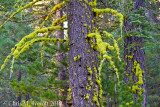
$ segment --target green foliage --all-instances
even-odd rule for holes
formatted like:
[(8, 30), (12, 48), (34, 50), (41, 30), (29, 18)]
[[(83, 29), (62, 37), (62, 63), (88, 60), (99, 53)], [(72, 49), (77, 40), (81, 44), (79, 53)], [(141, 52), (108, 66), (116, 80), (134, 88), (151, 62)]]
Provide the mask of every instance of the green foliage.
[[(60, 98), (58, 96), (58, 92), (64, 84), (67, 89), (68, 85), (67, 81), (59, 81), (57, 80), (58, 74), (58, 67), (56, 64), (57, 62), (55, 58), (57, 58), (56, 54), (57, 52), (57, 44), (52, 44), (46, 43), (46, 47), (44, 51), (43, 66), (42, 65), (40, 57), (41, 55), (40, 51), (42, 46), (38, 44), (36, 44), (27, 51), (27, 53), (23, 53), (15, 62), (14, 67), (14, 74), (13, 72), (12, 77), (9, 81), (9, 72), (11, 64), (7, 64), (7, 68), (0, 72), (1, 76), (0, 86), (0, 94), (4, 100), (0, 100), (0, 104), (3, 104), (4, 106), (8, 106), (8, 104), (3, 102), (17, 101), (16, 97), (17, 97), (21, 96), (21, 100), (25, 101), (27, 99), (32, 103), (32, 101), (38, 102), (49, 101), (58, 101), (58, 99), (62, 99), (66, 98), (67, 97), (63, 96)], [(1, 50), (0, 56), (1, 60), (4, 60), (4, 59), (10, 52), (11, 47), (14, 47), (23, 36), (27, 35), (33, 31), (33, 28), (29, 25), (24, 23), (20, 23), (8, 22), (0, 31), (1, 31), (0, 42), (0, 52)], [(21, 14), (22, 15), (17, 14), (12, 20), (17, 22), (17, 20), (24, 20), (29, 18), (27, 17), (23, 17), (28, 14), (24, 13), (23, 15)], [(61, 52), (63, 48), (65, 51), (67, 47), (65, 44), (63, 47), (62, 45), (60, 50)], [(21, 73), (20, 82), (16, 79), (19, 78), (19, 71), (21, 71)], [(67, 63), (65, 62), (61, 62), (65, 65), (67, 65)], [(1, 61), (0, 64), (4, 63)], [(16, 12), (17, 8), (15, 8)], [(6, 87), (10, 87), (8, 88), (4, 88)], [(25, 96), (29, 96), (29, 99), (28, 98), (28, 97)], [(8, 17), (3, 17), (6, 18)]]
[[(25, 35), (33, 31), (32, 30), (29, 26), (19, 24), (9, 23), (7, 24), (6, 24), (2, 30), (0, 38), (0, 48), (1, 46), (0, 50), (1, 54), (0, 52), (0, 57), (3, 61), (5, 58), (11, 51), (10, 52), (11, 47), (13, 47), (23, 35)], [(2, 100), (0, 100), (0, 104), (3, 104), (5, 102), (15, 100), (16, 96), (18, 96), (20, 94), (18, 90), (18, 93), (14, 94), (12, 94), (13, 90), (11, 88), (8, 83), (13, 80), (12, 79), (11, 77), (11, 81), (9, 76), (10, 74), (10, 69), (11, 63), (8, 63), (7, 68), (4, 70), (0, 72), (1, 80), (1, 85), (0, 87), (4, 87), (1, 90), (0, 95), (2, 96), (6, 96), (2, 98), (4, 99)], [(16, 72), (17, 74), (17, 70), (18, 71), (23, 69), (24, 71), (26, 68), (24, 63), (26, 63), (26, 57), (25, 59), (26, 54), (24, 54), (20, 57), (24, 60), (20, 60), (18, 59), (15, 63), (14, 69)], [(16, 78), (16, 76), (14, 73), (13, 78)], [(27, 30), (24, 32), (23, 28)], [(15, 89), (19, 87), (14, 87)], [(2, 64), (2, 60), (0, 63), (1, 64)], [(17, 29), (21, 28), (20, 29), (20, 30)], [(6, 92), (8, 93), (5, 93)], [(5, 104), (4, 105), (5, 107)]]

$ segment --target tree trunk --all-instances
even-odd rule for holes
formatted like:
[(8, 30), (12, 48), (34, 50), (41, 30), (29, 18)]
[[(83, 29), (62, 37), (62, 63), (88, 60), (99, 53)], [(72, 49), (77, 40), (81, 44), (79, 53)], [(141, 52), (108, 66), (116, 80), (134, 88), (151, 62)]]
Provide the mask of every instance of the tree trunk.
[[(59, 70), (58, 77), (59, 81), (65, 81), (66, 79), (66, 72), (63, 65), (60, 63), (63, 61), (65, 61), (65, 53), (64, 52), (60, 52), (60, 45), (64, 45), (58, 41), (58, 45), (57, 43), (58, 47), (57, 46), (58, 50), (58, 53), (57, 51), (58, 59), (58, 64)], [(60, 97), (59, 103), (59, 107), (66, 107), (66, 100), (63, 99), (63, 101), (61, 97), (64, 96), (66, 96), (67, 93), (65, 92), (59, 91), (59, 99)], [(57, 33), (57, 38), (60, 39), (64, 39), (64, 32), (60, 30), (58, 30)], [(56, 13), (56, 18), (59, 19), (63, 16), (63, 12), (60, 8), (60, 10), (57, 10)], [(58, 0), (56, 0), (56, 4), (58, 4), (61, 2)], [(58, 25), (63, 27), (63, 23), (61, 24)], [(61, 87), (65, 90), (66, 90), (65, 87)]]
[[(21, 81), (21, 77), (22, 73), (20, 70), (18, 73), (18, 78), (17, 79), (19, 83)], [(20, 103), (21, 103), (21, 96), (20, 94), (17, 98), (17, 102)]]
[[(124, 57), (125, 61), (127, 64), (125, 67), (124, 80), (126, 83), (130, 80), (129, 79), (131, 75), (134, 82), (135, 83), (139, 81), (138, 77), (135, 73), (134, 71), (133, 73), (134, 66), (134, 62), (137, 61), (137, 62), (140, 66), (141, 70), (145, 71), (145, 50), (142, 50), (141, 48), (143, 44), (143, 38), (134, 36), (129, 36), (129, 35), (125, 37), (124, 38)], [(146, 85), (145, 76), (145, 72), (141, 75), (143, 76), (142, 81), (143, 79), (143, 84), (139, 86), (145, 90), (145, 92), (143, 94), (144, 99), (143, 102), (143, 107), (145, 107), (147, 102), (147, 96)], [(136, 28), (132, 25), (128, 24), (132, 21), (131, 20), (130, 18), (127, 18), (126, 23), (125, 21), (124, 25), (126, 29), (124, 30), (129, 31), (135, 31)], [(138, 10), (139, 8), (143, 6), (145, 0), (132, 0), (134, 3), (135, 1), (135, 3), (134, 7), (132, 11)], [(136, 100), (139, 96), (137, 92), (135, 93), (134, 94), (134, 101), (136, 101)]]
[[(141, 47), (143, 43), (142, 39), (141, 37), (137, 37), (133, 36), (134, 37), (125, 37), (124, 39), (125, 43), (124, 48), (125, 48), (124, 53), (124, 58), (126, 63), (127, 61), (127, 65), (125, 67), (125, 72), (126, 70), (127, 74), (132, 75), (132, 80), (133, 78), (134, 83), (138, 82), (138, 78), (132, 70), (134, 67), (134, 62), (137, 61), (140, 65), (141, 70), (145, 71), (145, 51), (141, 49)], [(143, 102), (144, 107), (145, 107), (147, 99), (145, 98), (147, 97), (146, 94), (147, 94), (146, 89), (146, 81), (144, 80), (145, 78), (145, 73), (143, 73), (143, 85), (141, 87), (146, 91), (143, 93), (144, 101), (143, 99), (144, 103)], [(129, 75), (128, 77), (125, 73), (124, 77), (124, 81), (127, 83), (129, 80)], [(136, 97), (134, 97), (135, 99), (134, 98), (135, 102), (138, 97), (139, 97), (137, 93), (133, 95)], [(133, 56), (133, 58), (127, 57), (125, 56)], [(131, 47), (133, 48), (130, 48)]]
[[(99, 99), (99, 85), (96, 84), (96, 76), (98, 72), (97, 65), (98, 67), (98, 55), (97, 51), (93, 50), (91, 47), (91, 43), (86, 41), (85, 36), (87, 34), (90, 32), (94, 32), (93, 29), (94, 25), (93, 20), (94, 15), (93, 17), (92, 7), (87, 4), (90, 2), (92, 2), (92, 0), (81, 0), (83, 1), (75, 0), (70, 0), (70, 1), (67, 6), (68, 25), (69, 31), (69, 78), (71, 91), (70, 94), (72, 99), (72, 103), (73, 107), (86, 107), (86, 106), (90, 107), (94, 107), (101, 106)], [(89, 69), (94, 73), (88, 73)], [(88, 80), (91, 78), (91, 81)]]

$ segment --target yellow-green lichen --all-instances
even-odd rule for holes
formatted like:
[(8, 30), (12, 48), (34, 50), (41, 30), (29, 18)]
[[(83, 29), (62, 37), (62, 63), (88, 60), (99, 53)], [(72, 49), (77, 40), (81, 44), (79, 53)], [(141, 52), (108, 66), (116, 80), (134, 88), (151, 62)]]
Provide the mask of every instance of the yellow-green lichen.
[(77, 57), (74, 57), (74, 61), (77, 61)]
[(96, 0), (95, 0), (92, 2), (87, 3), (89, 4), (89, 6), (95, 7), (97, 5)]
[(87, 0), (84, 0), (85, 3), (87, 3)]
[(90, 52), (90, 50), (87, 50), (87, 52)]
[(0, 27), (1, 28), (12, 18), (17, 14), (21, 12), (23, 10), (32, 6), (37, 2), (41, 0), (36, 0), (28, 4), (23, 7), (20, 8), (9, 17)]
[(87, 92), (85, 99), (88, 100), (89, 100), (89, 96)]
[(49, 15), (48, 13), (48, 15), (41, 25), (40, 29), (41, 28), (43, 27), (45, 23), (53, 13), (55, 11), (59, 9), (66, 4), (64, 3), (60, 3), (56, 5), (52, 8), (52, 9), (50, 13)]
[(70, 91), (72, 91), (70, 87), (68, 90), (68, 95), (67, 100), (71, 100), (72, 99), (71, 94), (72, 96), (72, 92)]
[(78, 59), (80, 59), (80, 55), (78, 55)]
[(87, 69), (90, 75), (92, 75), (92, 71), (90, 67), (88, 68)]
[(131, 59), (133, 59), (133, 56), (131, 55), (127, 55), (124, 57)]
[(119, 13), (115, 10), (107, 8), (105, 9), (99, 9), (93, 8), (93, 11), (96, 12), (96, 16), (100, 15), (104, 13), (109, 13), (110, 12), (114, 15), (115, 15), (119, 18), (120, 26), (122, 26), (123, 22), (123, 15), (120, 13)]
[[(8, 56), (7, 57), (4, 62), (5, 63), (1, 66), (1, 70), (4, 69), (5, 65), (10, 57), (13, 56), (14, 56), (14, 59), (18, 58), (20, 55), (21, 54), (29, 49), (34, 43), (39, 42), (53, 42), (62, 41), (60, 42), (64, 41), (62, 42), (66, 41), (66, 42), (69, 40), (65, 40), (57, 39), (42, 37), (44, 38), (36, 38), (39, 32), (40, 33), (44, 33), (50, 31), (57, 30), (55, 29), (59, 29), (62, 27), (58, 26), (51, 26), (53, 27), (42, 28), (44, 29), (39, 29), (24, 37), (23, 37), (19, 43), (14, 46), (17, 48), (12, 48), (11, 51), (12, 51), (10, 55)], [(26, 41), (30, 39), (33, 39), (29, 41)]]
[(88, 25), (86, 24), (82, 25), (85, 27)]
[(77, 56), (79, 57), (74, 57), (74, 61), (76, 61), (80, 59), (80, 55)]
[(136, 61), (135, 60), (133, 66), (134, 64), (134, 66), (132, 70), (133, 74), (134, 72), (135, 74), (138, 78), (138, 81), (132, 86), (132, 90), (134, 93), (138, 93), (138, 95), (140, 95), (144, 92), (146, 91), (142, 88), (141, 89), (141, 85), (143, 85), (143, 75), (144, 71), (142, 69), (141, 71), (140, 64)]
[(129, 106), (129, 103), (127, 101), (126, 106)]

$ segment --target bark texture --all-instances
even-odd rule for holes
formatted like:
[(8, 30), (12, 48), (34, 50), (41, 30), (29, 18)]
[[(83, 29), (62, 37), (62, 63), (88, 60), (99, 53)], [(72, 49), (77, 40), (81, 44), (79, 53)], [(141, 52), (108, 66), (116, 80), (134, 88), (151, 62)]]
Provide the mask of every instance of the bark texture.
[[(141, 47), (143, 43), (142, 39), (141, 37), (137, 37), (133, 36), (134, 37), (125, 37), (124, 39), (125, 43), (124, 48), (125, 48), (124, 53), (124, 58), (126, 63), (127, 61), (127, 65), (125, 67), (125, 72), (126, 70), (127, 74), (132, 75), (132, 78), (135, 84), (138, 80), (138, 78), (132, 71), (134, 65), (134, 61), (137, 61), (139, 63), (142, 70), (145, 71), (145, 50), (142, 50)], [(145, 107), (147, 99), (146, 96), (147, 92), (146, 94), (146, 81), (144, 81), (145, 75), (145, 73), (143, 73), (143, 85), (141, 86), (144, 90), (145, 88), (145, 93), (143, 93), (144, 99), (144, 107)], [(129, 80), (129, 76), (124, 75), (124, 81), (127, 83)], [(135, 96), (135, 100), (134, 98), (135, 102), (138, 97), (138, 95), (137, 93), (133, 96)], [(125, 56), (133, 56), (133, 58), (132, 59)]]
[[(145, 52), (146, 51), (141, 49), (141, 48), (143, 44), (143, 38), (134, 36), (128, 36), (124, 38), (124, 57), (125, 61), (127, 64), (125, 67), (125, 72), (126, 70), (127, 74), (132, 75), (132, 78), (135, 84), (138, 80), (138, 78), (132, 71), (134, 65), (134, 61), (137, 61), (139, 63), (142, 70), (145, 71)], [(143, 74), (143, 85), (140, 86), (144, 89), (145, 89), (145, 92), (143, 94), (144, 98), (143, 103), (143, 107), (145, 107), (147, 103), (147, 97), (146, 93), (147, 95), (146, 86), (146, 81), (144, 81), (145, 76), (145, 72)], [(136, 31), (134, 25), (130, 25), (131, 19), (129, 18), (128, 17), (125, 23), (124, 22), (126, 32), (129, 31)], [(138, 9), (144, 5), (144, 1), (146, 0), (132, 0), (134, 3), (135, 1), (135, 3), (134, 7), (132, 11), (138, 10)], [(129, 80), (129, 75), (128, 77), (125, 73), (124, 76), (124, 81), (127, 83)], [(134, 100), (135, 102), (138, 97), (139, 97), (137, 93), (135, 93), (134, 96)], [(133, 56), (133, 58), (130, 58), (126, 56)]]
[[(65, 61), (65, 53), (60, 51), (60, 45), (64, 45), (62, 43), (58, 41), (58, 45), (57, 43), (58, 47), (57, 45), (58, 51), (57, 53), (58, 57), (58, 64), (59, 70), (58, 77), (59, 81), (65, 81), (66, 79), (66, 74), (65, 67), (60, 63), (63, 61)], [(66, 107), (67, 105), (66, 104), (66, 100), (62, 100), (61, 98), (62, 96), (66, 96), (67, 93), (65, 92), (59, 91), (59, 99), (60, 97), (59, 103), (59, 107)], [(64, 32), (60, 30), (58, 30), (57, 33), (57, 38), (60, 39), (64, 39)], [(57, 10), (56, 13), (56, 18), (59, 19), (63, 16), (63, 12), (60, 8), (60, 10)], [(56, 0), (56, 4), (58, 4), (61, 2), (58, 0)], [(65, 86), (64, 84), (62, 88), (65, 90), (66, 90), (65, 87)], [(63, 27), (63, 23), (61, 24), (58, 25)]]
[[(80, 3), (79, 0), (70, 0), (70, 3), (68, 3), (67, 8), (68, 23), (69, 31), (69, 75), (70, 87), (72, 91), (72, 103), (73, 107), (84, 107), (86, 106), (91, 107), (96, 107), (96, 103), (92, 100), (95, 92), (93, 89), (96, 89), (98, 94), (99, 85), (95, 88), (96, 82), (95, 74), (94, 73), (93, 66), (95, 66), (97, 70), (98, 55), (97, 51), (93, 50), (90, 43), (86, 41), (85, 36), (87, 34), (90, 32), (93, 32), (94, 23), (92, 22), (93, 18), (92, 7), (87, 4), (90, 2), (92, 2), (92, 0), (85, 0), (88, 2), (86, 2), (83, 0)], [(86, 89), (88, 84), (89, 84), (88, 79), (88, 77), (91, 77), (93, 84), (90, 90)], [(90, 67), (93, 73), (90, 75), (87, 69), (87, 67)], [(76, 60), (74, 60), (74, 58), (79, 56), (81, 57)], [(89, 99), (86, 99), (86, 94), (90, 95), (89, 96)], [(99, 104), (100, 104), (98, 97), (97, 97)], [(86, 27), (85, 25), (86, 23)]]

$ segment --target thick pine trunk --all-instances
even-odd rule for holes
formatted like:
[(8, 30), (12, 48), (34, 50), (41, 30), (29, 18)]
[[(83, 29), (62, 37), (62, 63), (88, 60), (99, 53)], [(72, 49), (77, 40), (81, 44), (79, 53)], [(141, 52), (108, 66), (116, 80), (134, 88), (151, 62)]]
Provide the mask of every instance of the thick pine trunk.
[[(125, 67), (125, 72), (126, 70), (127, 74), (132, 75), (132, 78), (135, 84), (138, 80), (138, 78), (132, 70), (134, 65), (134, 61), (137, 61), (139, 63), (142, 70), (145, 71), (145, 55), (145, 51), (141, 49), (143, 42), (141, 37), (137, 37), (133, 36), (134, 37), (125, 37), (124, 39), (125, 43), (124, 48), (125, 48), (124, 53), (124, 58), (126, 63), (127, 61), (127, 65)], [(146, 93), (147, 95), (146, 88), (146, 81), (144, 80), (145, 78), (145, 72), (143, 74), (143, 85), (140, 87), (146, 90), (145, 91), (143, 94), (144, 99), (143, 102), (144, 107), (145, 107), (147, 99), (146, 96), (147, 98)], [(124, 81), (127, 83), (129, 80), (129, 76), (124, 75)], [(134, 95), (134, 100), (135, 102), (138, 97), (139, 97), (137, 93), (135, 94)], [(125, 57), (127, 56), (133, 56), (133, 58)]]
[[(93, 16), (92, 7), (91, 7), (87, 4), (93, 0), (86, 0), (87, 2), (86, 4), (84, 0), (82, 0), (80, 3), (80, 0), (70, 0), (70, 3), (68, 3), (67, 8), (68, 23), (69, 33), (69, 77), (71, 92), (72, 103), (73, 107), (84, 107), (88, 106), (89, 107), (96, 107), (100, 102), (98, 97), (97, 95), (97, 99), (98, 103), (93, 102), (93, 99), (94, 93), (98, 94), (99, 92), (99, 87), (96, 83), (96, 79), (95, 74), (93, 68), (95, 66), (97, 72), (98, 58), (98, 53), (91, 48), (91, 44), (85, 40), (85, 35), (88, 34), (90, 30), (90, 32), (93, 32), (94, 23), (93, 22)], [(87, 68), (91, 68), (91, 69), (93, 73), (91, 75), (88, 71)], [(90, 77), (93, 84), (91, 86), (90, 83), (88, 80)], [(87, 96), (88, 93), (89, 98), (85, 97)], [(88, 89), (90, 86), (90, 90)], [(85, 25), (86, 23), (86, 27)], [(78, 57), (79, 55), (79, 59)]]
[[(124, 81), (127, 83), (129, 81), (129, 77), (131, 74), (132, 76), (132, 78), (135, 84), (138, 80), (138, 78), (132, 70), (134, 67), (134, 61), (137, 61), (140, 65), (141, 70), (143, 70), (144, 71), (143, 76), (143, 84), (140, 86), (146, 91), (143, 94), (144, 99), (143, 102), (143, 107), (145, 107), (147, 102), (147, 93), (146, 89), (145, 72), (145, 50), (142, 50), (141, 48), (143, 44), (143, 38), (134, 36), (129, 36), (129, 35), (126, 37), (124, 37), (124, 56), (125, 62), (128, 64), (125, 66), (125, 70), (124, 77)], [(144, 1), (146, 0), (132, 0), (134, 3), (135, 1), (135, 3), (134, 7), (132, 11), (138, 10), (138, 9), (144, 5)], [(124, 30), (129, 31), (135, 31), (136, 28), (134, 26), (129, 24), (131, 21), (128, 17), (127, 20), (124, 24), (126, 29)], [(136, 101), (136, 99), (140, 96), (136, 93), (134, 93), (134, 101)], [(129, 74), (129, 76), (125, 75), (127, 74), (125, 73)], [(133, 59), (132, 57), (133, 55)]]
[[(58, 45), (57, 43), (58, 47), (57, 45), (58, 50), (57, 54), (58, 56), (58, 65), (59, 69), (58, 78), (60, 81), (65, 81), (66, 79), (66, 72), (64, 66), (60, 63), (63, 61), (65, 61), (65, 53), (63, 52), (58, 51), (61, 50), (60, 49), (60, 45), (64, 45), (62, 43), (58, 41)], [(64, 96), (66, 96), (66, 92), (59, 91), (59, 99), (60, 97), (59, 103), (59, 107), (66, 107), (66, 100), (63, 99), (63, 101), (61, 97)], [(58, 30), (57, 33), (57, 38), (62, 39), (64, 39), (64, 32), (60, 30)], [(59, 19), (63, 16), (63, 11), (61, 10), (57, 10), (56, 13), (56, 18)], [(56, 0), (56, 4), (59, 4), (61, 2), (58, 0)], [(65, 87), (61, 87), (65, 90), (66, 90)], [(61, 24), (59, 25), (63, 27), (63, 24)]]

